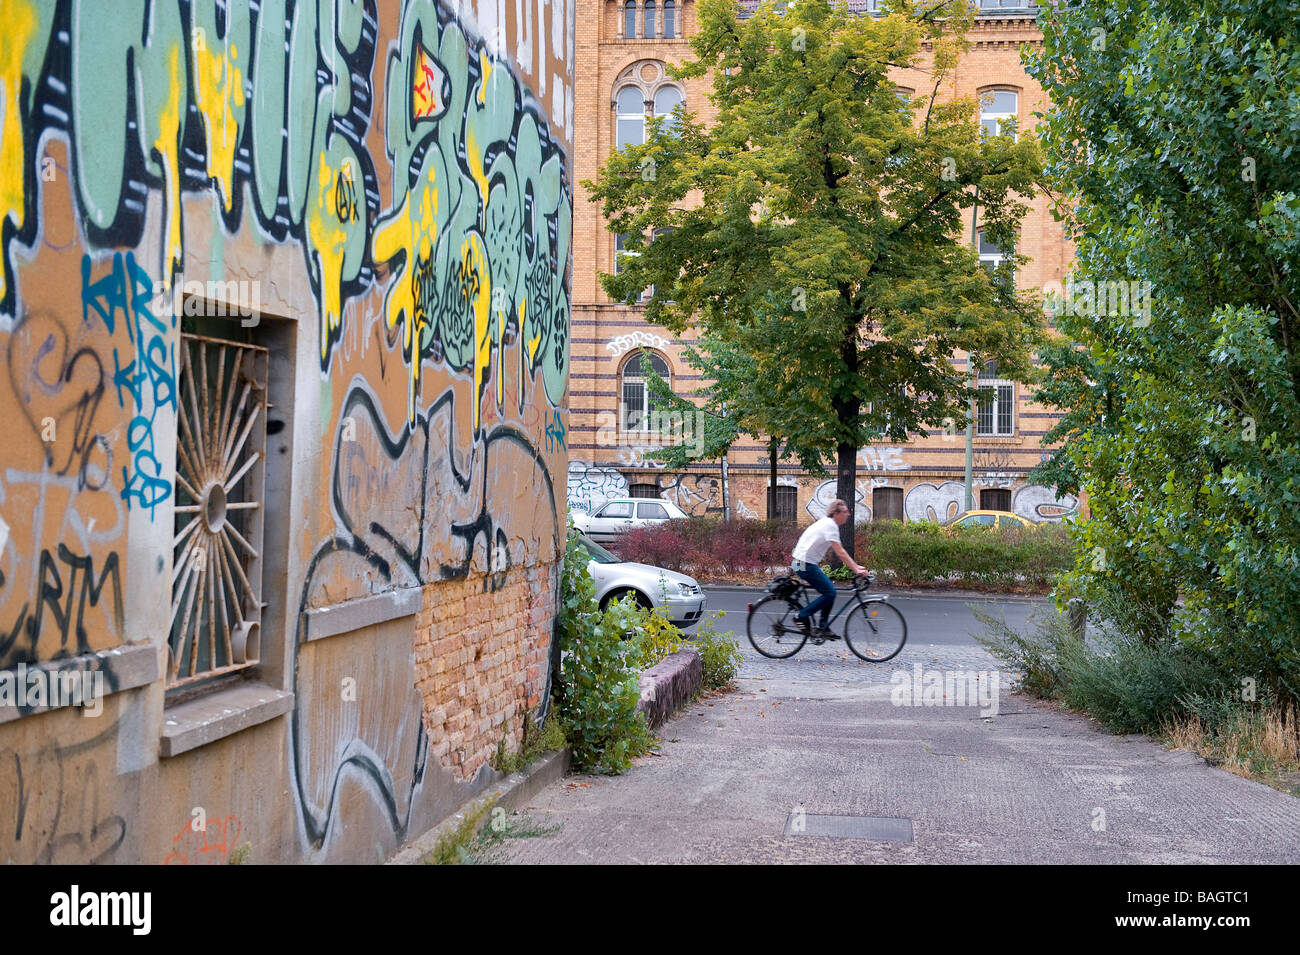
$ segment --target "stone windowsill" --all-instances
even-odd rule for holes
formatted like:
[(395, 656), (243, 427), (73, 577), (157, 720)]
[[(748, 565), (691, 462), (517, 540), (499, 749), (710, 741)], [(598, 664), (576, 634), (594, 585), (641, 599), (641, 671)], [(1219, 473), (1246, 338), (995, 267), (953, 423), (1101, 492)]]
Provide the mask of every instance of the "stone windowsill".
[(159, 754), (164, 758), (173, 757), (232, 735), (290, 712), (295, 704), (292, 692), (257, 683), (244, 683), (165, 708)]
[[(79, 673), (103, 674), (98, 687), (91, 686), (90, 693), (98, 701), (111, 694), (137, 688), (154, 682), (159, 678), (158, 651), (152, 644), (124, 645), (95, 653), (40, 663), (20, 665), (4, 672), (11, 675), (12, 689), (16, 692), (20, 682), (24, 683), (23, 694), (25, 698), (33, 674), (39, 672), (43, 676), (37, 677), (47, 689), (60, 680), (60, 674)], [(44, 705), (19, 707), (17, 694), (12, 702), (0, 703), (0, 724), (38, 713), (47, 712), (78, 703), (61, 700), (51, 702), (47, 691)]]
[(312, 641), (348, 633), (418, 613), (422, 605), (422, 588), (417, 586), (388, 591), (320, 608), (305, 611), (302, 615), (302, 641)]

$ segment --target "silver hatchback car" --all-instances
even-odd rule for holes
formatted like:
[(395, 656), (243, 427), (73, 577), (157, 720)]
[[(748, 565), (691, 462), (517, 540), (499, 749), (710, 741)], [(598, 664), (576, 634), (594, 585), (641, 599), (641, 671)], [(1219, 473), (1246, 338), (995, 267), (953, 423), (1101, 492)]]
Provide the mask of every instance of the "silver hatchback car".
[(668, 619), (677, 627), (689, 627), (698, 622), (704, 614), (706, 597), (698, 583), (690, 576), (662, 568), (635, 562), (622, 561), (584, 534), (579, 534), (579, 540), (590, 556), (588, 569), (596, 585), (597, 599), (602, 610), (611, 602), (630, 593), (641, 606), (648, 608), (664, 608)]

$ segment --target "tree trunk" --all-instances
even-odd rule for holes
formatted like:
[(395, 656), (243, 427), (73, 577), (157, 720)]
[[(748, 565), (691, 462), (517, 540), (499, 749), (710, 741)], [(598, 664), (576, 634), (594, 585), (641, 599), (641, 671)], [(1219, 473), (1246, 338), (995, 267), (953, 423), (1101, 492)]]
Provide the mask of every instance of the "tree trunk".
[(779, 443), (775, 439), (769, 443), (770, 463), (767, 516), (768, 520), (777, 520), (776, 494), (778, 471), (778, 457)]
[[(857, 392), (850, 391), (833, 397), (831, 403), (839, 424), (840, 438), (837, 444), (837, 497), (847, 503), (849, 518), (840, 529), (841, 544), (850, 556), (855, 556), (854, 541), (856, 518), (856, 475), (861, 402)], [(864, 316), (852, 312), (853, 296), (849, 286), (840, 286), (840, 295), (850, 307), (844, 318), (840, 351), (842, 366), (849, 381), (856, 379), (859, 368), (859, 331)]]
[(856, 471), (858, 452), (855, 442), (840, 442), (837, 447), (837, 497), (847, 504), (850, 518), (840, 527), (841, 544), (850, 556), (855, 556), (854, 543), (854, 534), (856, 518)]

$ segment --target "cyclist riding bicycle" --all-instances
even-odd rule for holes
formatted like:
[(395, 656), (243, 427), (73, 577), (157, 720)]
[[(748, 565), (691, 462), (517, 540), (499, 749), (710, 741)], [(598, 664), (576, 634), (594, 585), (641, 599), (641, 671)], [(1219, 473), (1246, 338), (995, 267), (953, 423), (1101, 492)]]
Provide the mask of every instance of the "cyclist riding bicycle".
[(803, 532), (792, 553), (792, 571), (802, 578), (819, 593), (819, 597), (800, 610), (796, 618), (801, 621), (810, 619), (815, 612), (820, 612), (820, 622), (812, 634), (814, 638), (835, 639), (839, 637), (827, 628), (836, 593), (834, 586), (821, 569), (819, 563), (829, 549), (858, 576), (867, 575), (867, 571), (850, 556), (840, 543), (840, 527), (848, 520), (849, 511), (845, 501), (837, 498), (828, 505), (826, 516), (815, 522)]

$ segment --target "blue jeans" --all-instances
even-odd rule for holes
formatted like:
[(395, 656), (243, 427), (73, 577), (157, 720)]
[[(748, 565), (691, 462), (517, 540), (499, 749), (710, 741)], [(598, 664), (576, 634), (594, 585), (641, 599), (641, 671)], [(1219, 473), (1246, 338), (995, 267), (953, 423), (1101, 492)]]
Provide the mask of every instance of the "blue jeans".
[(791, 569), (817, 590), (820, 596), (805, 606), (797, 615), (797, 619), (807, 619), (820, 610), (820, 627), (828, 627), (830, 614), (836, 595), (834, 585), (816, 563), (805, 561), (794, 561)]

